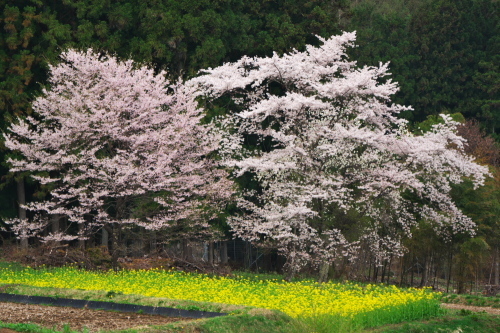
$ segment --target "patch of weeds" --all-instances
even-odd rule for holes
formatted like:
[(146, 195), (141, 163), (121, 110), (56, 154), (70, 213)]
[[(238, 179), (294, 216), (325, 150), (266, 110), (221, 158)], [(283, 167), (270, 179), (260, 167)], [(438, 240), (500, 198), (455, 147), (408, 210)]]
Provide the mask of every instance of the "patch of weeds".
[(109, 292), (108, 290), (105, 296), (105, 297), (110, 298), (111, 298), (115, 297), (119, 295), (123, 295), (123, 293), (121, 292), (119, 292), (111, 290)]
[(458, 311), (458, 315), (461, 316), (467, 316), (472, 314), (472, 311), (470, 310), (465, 309), (461, 309)]
[(193, 305), (188, 305), (190, 306), (186, 306), (185, 309), (185, 310), (192, 311), (201, 311), (201, 308), (197, 306)]

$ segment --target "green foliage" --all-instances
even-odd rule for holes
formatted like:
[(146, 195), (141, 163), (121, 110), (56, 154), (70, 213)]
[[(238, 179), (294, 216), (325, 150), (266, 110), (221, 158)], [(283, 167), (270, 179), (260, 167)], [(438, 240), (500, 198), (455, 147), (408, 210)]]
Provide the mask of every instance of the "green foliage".
[(454, 333), (493, 333), (498, 332), (498, 328), (500, 325), (500, 317), (489, 315), (482, 313), (473, 313), (470, 311), (465, 310), (458, 313), (458, 316), (449, 315), (439, 319), (418, 323), (420, 322), (404, 324), (398, 328), (385, 329), (377, 332), (383, 333), (429, 333), (441, 332)]
[[(415, 132), (420, 134), (423, 133), (430, 131), (433, 125), (442, 124), (444, 124), (444, 121), (442, 117), (438, 115), (429, 115), (425, 120), (419, 123), (415, 124)], [(453, 114), (449, 114), (453, 120), (460, 123), (464, 123), (466, 121), (465, 120), (464, 116), (460, 113), (455, 113)], [(443, 113), (447, 114), (449, 113), (445, 112)]]
[(352, 17), (345, 27), (349, 30), (357, 30), (359, 37), (357, 41), (360, 46), (355, 52), (360, 64), (371, 64), (375, 61), (390, 61), (394, 80), (400, 84), (401, 89), (394, 102), (415, 107), (415, 112), (407, 112), (403, 115), (410, 120), (422, 121), (429, 115), (436, 115), (447, 110), (453, 113), (460, 112), (466, 116), (481, 118), (493, 133), (498, 126), (498, 87), (499, 21), (499, 2), (492, 0), (414, 0), (410, 1), (392, 0), (363, 0), (355, 2), (351, 10)]

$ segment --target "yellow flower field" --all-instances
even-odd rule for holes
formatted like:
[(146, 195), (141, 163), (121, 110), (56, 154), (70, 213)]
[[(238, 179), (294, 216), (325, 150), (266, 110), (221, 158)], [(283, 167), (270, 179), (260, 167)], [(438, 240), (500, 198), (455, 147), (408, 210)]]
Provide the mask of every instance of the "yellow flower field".
[(15, 283), (41, 287), (49, 287), (94, 290), (106, 290), (130, 294), (207, 302), (252, 306), (262, 308), (279, 310), (295, 318), (304, 318), (328, 315), (372, 322), (374, 317), (381, 319), (386, 316), (390, 322), (432, 316), (438, 312), (439, 304), (435, 294), (425, 289), (401, 289), (395, 286), (373, 285), (362, 285), (350, 282), (338, 283), (333, 282), (318, 284), (311, 280), (296, 282), (287, 282), (275, 279), (265, 280), (243, 278), (219, 277), (155, 269), (151, 270), (127, 270), (116, 272), (93, 272), (67, 267), (51, 269), (33, 269), (29, 268), (19, 271), (0, 269), (0, 284), (10, 284)]

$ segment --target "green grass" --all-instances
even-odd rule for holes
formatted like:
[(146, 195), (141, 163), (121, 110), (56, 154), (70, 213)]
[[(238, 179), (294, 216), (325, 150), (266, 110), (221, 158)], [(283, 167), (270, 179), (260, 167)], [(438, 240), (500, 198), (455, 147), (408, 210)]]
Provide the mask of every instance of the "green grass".
[(385, 333), (434, 333), (438, 332), (445, 333), (496, 333), (500, 332), (500, 316), (490, 315), (483, 313), (473, 313), (469, 311), (454, 311), (449, 314), (438, 319), (422, 322), (415, 322), (407, 323), (390, 328), (384, 327), (372, 331), (370, 332)]
[(0, 259), (0, 269), (5, 268), (7, 268), (14, 271), (20, 271), (24, 269), (26, 267), (21, 264), (16, 262), (9, 262), (1, 261)]
[[(58, 330), (47, 328), (42, 327), (38, 325), (29, 323), (5, 323), (0, 320), (0, 328), (7, 328), (16, 331), (20, 332), (33, 333), (68, 333), (79, 332), (71, 330), (66, 324), (63, 328), (63, 330)], [(83, 332), (88, 332), (84, 330)]]

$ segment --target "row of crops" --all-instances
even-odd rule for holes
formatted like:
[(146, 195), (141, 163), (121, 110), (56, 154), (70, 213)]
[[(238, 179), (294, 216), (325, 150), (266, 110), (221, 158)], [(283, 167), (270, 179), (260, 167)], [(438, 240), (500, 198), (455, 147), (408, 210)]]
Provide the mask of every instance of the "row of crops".
[(182, 300), (187, 300), (249, 306), (282, 311), (292, 317), (301, 319), (322, 318), (336, 318), (355, 323), (362, 327), (371, 327), (385, 324), (431, 317), (437, 315), (440, 311), (438, 295), (426, 289), (403, 289), (393, 286), (368, 284), (364, 285), (350, 282), (337, 283), (333, 282), (319, 284), (311, 280), (303, 280), (295, 282), (287, 282), (277, 279), (260, 279), (256, 277), (240, 276), (227, 277), (188, 273), (158, 269), (146, 270), (131, 270), (99, 272), (82, 270), (71, 267), (62, 268), (26, 268), (18, 271), (7, 268), (0, 268), (0, 284), (20, 284), (33, 286), (90, 290), (104, 290), (127, 294), (131, 294)]

